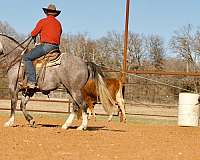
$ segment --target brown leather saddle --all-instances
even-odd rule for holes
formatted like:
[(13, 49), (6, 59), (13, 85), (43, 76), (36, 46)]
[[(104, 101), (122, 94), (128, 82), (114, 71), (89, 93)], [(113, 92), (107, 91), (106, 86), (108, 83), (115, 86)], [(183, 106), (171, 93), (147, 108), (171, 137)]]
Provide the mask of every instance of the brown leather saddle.
[[(53, 50), (49, 52), (45, 55), (41, 57), (36, 59), (33, 62), (34, 67), (35, 65), (37, 75), (39, 75), (36, 77), (37, 79), (38, 82), (39, 76), (45, 77), (45, 73), (40, 74), (42, 73), (41, 72), (46, 66), (49, 62), (56, 61), (61, 55), (61, 53), (59, 49), (54, 49), (56, 50)], [(25, 68), (23, 66), (25, 65), (22, 65), (22, 75), (23, 76), (19, 77), (19, 86), (20, 84), (21, 88), (25, 88), (26, 90), (27, 86), (27, 80), (25, 72)]]
[(33, 61), (33, 63), (34, 65), (39, 64), (44, 64), (49, 62), (52, 61), (56, 60), (61, 54), (60, 50), (58, 49), (57, 49), (50, 51), (50, 52), (43, 56)]

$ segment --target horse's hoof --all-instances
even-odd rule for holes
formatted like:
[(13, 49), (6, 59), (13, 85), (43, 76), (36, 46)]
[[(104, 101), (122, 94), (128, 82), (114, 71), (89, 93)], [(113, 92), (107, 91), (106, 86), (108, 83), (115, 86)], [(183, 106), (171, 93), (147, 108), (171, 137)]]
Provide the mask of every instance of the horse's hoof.
[(66, 125), (62, 125), (62, 129), (66, 129), (65, 130), (69, 128), (70, 127)]
[(77, 130), (84, 131), (88, 128), (87, 127), (79, 126), (77, 129)]
[(14, 123), (6, 122), (6, 124), (5, 122), (3, 126), (6, 127), (11, 127), (15, 124)]
[(4, 127), (12, 127), (14, 124), (14, 122), (7, 121), (9, 122), (4, 123)]
[(29, 122), (29, 126), (33, 128), (36, 128), (36, 125), (35, 120), (30, 120)]

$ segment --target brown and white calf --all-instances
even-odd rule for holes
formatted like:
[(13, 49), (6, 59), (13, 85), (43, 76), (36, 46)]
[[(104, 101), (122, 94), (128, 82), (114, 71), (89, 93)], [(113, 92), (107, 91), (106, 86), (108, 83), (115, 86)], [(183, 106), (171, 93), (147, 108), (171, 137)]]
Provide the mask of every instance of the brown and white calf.
[[(124, 99), (124, 87), (121, 82), (120, 80), (113, 78), (105, 78), (104, 81), (110, 94), (115, 102), (115, 106), (118, 106), (118, 111), (120, 119), (120, 122), (126, 122), (125, 108)], [(88, 107), (89, 117), (90, 119), (92, 115), (96, 118), (95, 114), (94, 109), (95, 104), (97, 104), (99, 100), (99, 96), (94, 80), (89, 80), (82, 90), (83, 97)], [(108, 122), (109, 121), (111, 121), (113, 116), (113, 112), (115, 111), (112, 111), (109, 116)]]

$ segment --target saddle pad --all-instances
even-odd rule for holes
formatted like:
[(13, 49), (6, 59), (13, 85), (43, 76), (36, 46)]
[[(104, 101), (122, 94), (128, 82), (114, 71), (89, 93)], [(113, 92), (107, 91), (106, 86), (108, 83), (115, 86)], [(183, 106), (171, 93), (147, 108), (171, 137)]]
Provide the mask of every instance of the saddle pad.
[[(61, 53), (60, 56), (59, 55), (56, 59), (49, 61), (46, 65), (46, 67), (50, 67), (58, 65), (62, 64), (61, 63), (61, 59), (64, 54), (67, 54), (65, 53)], [(37, 63), (36, 66), (36, 68), (40, 68), (42, 65), (42, 63)]]

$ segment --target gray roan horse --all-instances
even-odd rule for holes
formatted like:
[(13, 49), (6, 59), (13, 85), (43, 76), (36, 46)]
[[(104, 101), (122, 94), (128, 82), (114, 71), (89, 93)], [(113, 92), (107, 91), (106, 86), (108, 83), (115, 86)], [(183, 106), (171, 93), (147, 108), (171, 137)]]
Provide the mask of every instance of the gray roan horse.
[[(38, 83), (39, 89), (44, 94), (57, 89), (61, 85), (65, 86), (67, 93), (70, 94), (73, 100), (73, 109), (65, 123), (62, 126), (63, 129), (67, 129), (71, 124), (73, 120), (77, 113), (77, 110), (82, 107), (82, 116), (83, 114), (82, 124), (76, 129), (81, 130), (86, 130), (88, 121), (87, 116), (87, 107), (84, 101), (81, 93), (81, 89), (86, 83), (90, 77), (93, 77), (97, 83), (99, 95), (100, 93), (101, 103), (105, 103), (104, 108), (108, 113), (113, 109), (108, 108), (114, 106), (109, 104), (113, 103), (109, 96), (108, 91), (103, 81), (100, 73), (97, 66), (93, 63), (85, 63), (82, 59), (72, 55), (63, 54), (60, 65), (53, 66), (45, 68), (45, 76), (42, 81), (39, 77)], [(15, 114), (18, 96), (18, 94), (21, 90), (22, 94), (20, 107), (26, 119), (32, 127), (35, 123), (33, 118), (26, 110), (26, 105), (28, 101), (33, 94), (28, 92), (27, 90), (23, 90), (19, 85), (16, 85), (18, 81), (18, 75), (22, 77), (22, 69), (18, 72), (20, 64), (21, 54), (24, 49), (24, 47), (20, 45), (19, 47), (19, 42), (8, 36), (0, 34), (0, 66), (7, 69), (7, 74), (9, 82), (9, 86), (11, 97), (11, 112), (10, 119), (3, 125), (7, 127), (14, 125), (15, 119)]]

